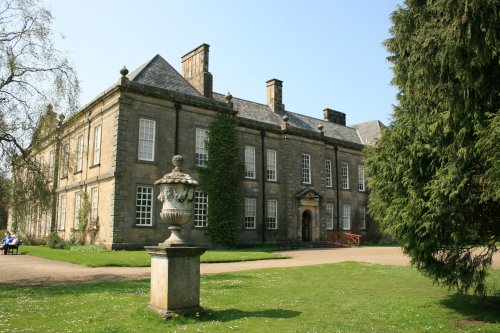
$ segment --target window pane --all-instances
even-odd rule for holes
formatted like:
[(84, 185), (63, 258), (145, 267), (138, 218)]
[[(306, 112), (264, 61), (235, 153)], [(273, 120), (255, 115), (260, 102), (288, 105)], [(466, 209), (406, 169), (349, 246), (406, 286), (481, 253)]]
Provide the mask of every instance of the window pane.
[(206, 166), (208, 159), (208, 149), (209, 131), (205, 129), (196, 128), (195, 147), (195, 162), (196, 166)]
[(77, 140), (77, 160), (76, 171), (80, 171), (82, 170), (83, 156), (84, 143), (83, 136), (79, 136)]
[(65, 229), (66, 219), (66, 195), (61, 195), (60, 200), (60, 210), (59, 225), (58, 229), (60, 230), (64, 230)]
[(302, 182), (306, 184), (310, 184), (311, 182), (310, 155), (306, 154), (303, 154), (302, 157), (302, 173), (303, 177)]
[(327, 218), (327, 223), (326, 228), (329, 230), (333, 230), (334, 226), (334, 205), (330, 203), (328, 203), (326, 208)]
[(70, 149), (69, 144), (64, 144), (63, 149), (62, 165), (62, 169), (61, 178), (67, 177), (68, 175), (69, 158), (70, 154), (69, 149)]
[(80, 192), (75, 192), (75, 196), (74, 213), (74, 217), (73, 224), (74, 228), (78, 228), (79, 222), (78, 217), (81, 204), (81, 201)]
[(91, 189), (91, 219), (92, 221), (96, 221), (98, 216), (98, 188), (96, 187)]
[(254, 198), (245, 198), (245, 215), (244, 220), (246, 229), (255, 229), (256, 227), (256, 199)]
[(364, 166), (362, 165), (358, 165), (358, 190), (361, 191), (365, 191), (365, 179)]
[(153, 202), (152, 197), (153, 191), (153, 187), (145, 186), (137, 186), (136, 199), (136, 225), (149, 226), (153, 224), (152, 218)]
[(342, 163), (342, 188), (345, 189), (349, 189), (349, 165), (346, 163)]
[(138, 159), (148, 161), (154, 161), (155, 134), (156, 121), (147, 119), (143, 119), (141, 118), (139, 122), (139, 131), (138, 154)]
[(330, 187), (332, 187), (332, 174), (331, 161), (329, 160), (325, 160), (325, 186)]
[(267, 207), (267, 225), (268, 229), (277, 229), (277, 222), (278, 224), (277, 215), (277, 200), (268, 200)]
[(359, 220), (359, 229), (363, 229), (362, 230), (366, 229), (366, 208), (363, 206), (362, 206), (358, 208)]
[(345, 230), (349, 230), (350, 228), (350, 205), (348, 204), (344, 204), (343, 207), (343, 229)]
[(255, 148), (250, 146), (246, 146), (245, 149), (245, 178), (248, 178), (255, 179)]
[(208, 222), (207, 220), (208, 198), (207, 194), (205, 192), (197, 191), (195, 192), (194, 209), (194, 226), (197, 227), (206, 227)]
[(274, 150), (267, 150), (267, 165), (266, 174), (267, 180), (274, 181), (278, 180), (277, 179), (277, 168), (276, 155), (276, 151)]
[(101, 139), (101, 126), (99, 126), (94, 129), (94, 149), (93, 164), (96, 165), (100, 163), (100, 159)]

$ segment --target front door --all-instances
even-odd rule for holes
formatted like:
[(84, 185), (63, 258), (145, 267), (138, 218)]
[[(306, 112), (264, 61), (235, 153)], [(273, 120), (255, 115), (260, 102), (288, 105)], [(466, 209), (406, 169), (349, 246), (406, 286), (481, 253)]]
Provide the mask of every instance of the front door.
[(302, 240), (303, 242), (307, 242), (311, 241), (311, 213), (308, 211), (304, 211), (302, 215)]

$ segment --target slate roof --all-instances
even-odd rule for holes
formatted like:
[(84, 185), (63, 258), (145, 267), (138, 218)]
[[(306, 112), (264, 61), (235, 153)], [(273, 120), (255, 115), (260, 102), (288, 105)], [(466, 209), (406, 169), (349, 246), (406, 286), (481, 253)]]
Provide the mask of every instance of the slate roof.
[(382, 133), (382, 129), (386, 127), (383, 123), (378, 120), (369, 121), (351, 126), (356, 129), (361, 140), (364, 145), (375, 145), (377, 141), (380, 137)]
[[(277, 126), (281, 126), (281, 119), (285, 114), (289, 117), (288, 126), (294, 128), (311, 132), (319, 133), (318, 125), (323, 125), (324, 136), (358, 144), (363, 144), (355, 128), (348, 127), (292, 112), (287, 111), (276, 113), (267, 105), (232, 97), (233, 109), (238, 112), (238, 117)], [(147, 85), (195, 96), (205, 98), (165, 60), (160, 55), (156, 55), (155, 57), (128, 75), (129, 80)], [(221, 102), (226, 103), (224, 95), (217, 93), (213, 93), (214, 100)]]
[(173, 91), (196, 96), (203, 97), (190, 83), (183, 78), (181, 74), (176, 71), (168, 62), (159, 55), (157, 55), (146, 63), (141, 66), (133, 72), (128, 75), (129, 80), (132, 81)]
[[(238, 116), (244, 118), (269, 124), (280, 126), (282, 117), (286, 114), (288, 117), (288, 126), (298, 128), (304, 130), (318, 133), (319, 131), (317, 127), (319, 124), (323, 125), (323, 131), (325, 136), (355, 143), (361, 144), (360, 138), (354, 128), (348, 127), (296, 113), (288, 111), (277, 113), (272, 110), (268, 105), (253, 102), (233, 97), (232, 101), (234, 110), (238, 111)], [(225, 102), (224, 95), (216, 93), (212, 94), (217, 101)]]

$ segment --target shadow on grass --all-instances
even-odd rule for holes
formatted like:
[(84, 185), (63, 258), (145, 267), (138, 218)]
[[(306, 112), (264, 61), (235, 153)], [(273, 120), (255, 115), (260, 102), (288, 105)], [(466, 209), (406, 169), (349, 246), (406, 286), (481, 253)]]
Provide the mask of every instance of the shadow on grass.
[(53, 281), (49, 281), (49, 285), (37, 285), (37, 281), (33, 281), (29, 285), (28, 279), (21, 281), (28, 285), (20, 285), (8, 283), (0, 284), (0, 298), (6, 297), (8, 293), (16, 298), (20, 295), (37, 295), (41, 297), (48, 297), (72, 294), (76, 296), (80, 295), (84, 295), (92, 293), (102, 293), (106, 292), (121, 293), (125, 294), (130, 293), (135, 294), (140, 293), (149, 294), (150, 283), (150, 279), (138, 280), (127, 280), (117, 281), (116, 276), (108, 275), (98, 275), (97, 278), (102, 279), (110, 279), (110, 281), (93, 282), (88, 280), (71, 283), (50, 284)]
[(443, 305), (455, 311), (470, 320), (487, 322), (492, 323), (500, 323), (500, 295), (496, 296), (490, 296), (483, 298), (471, 295), (453, 295), (441, 301)]
[(207, 308), (206, 314), (201, 317), (199, 321), (213, 321), (226, 322), (240, 319), (245, 318), (253, 318), (251, 317), (260, 318), (283, 319), (287, 319), (299, 316), (302, 312), (297, 311), (282, 309), (273, 309), (254, 311), (244, 311), (236, 309), (230, 309), (218, 311), (213, 311)]

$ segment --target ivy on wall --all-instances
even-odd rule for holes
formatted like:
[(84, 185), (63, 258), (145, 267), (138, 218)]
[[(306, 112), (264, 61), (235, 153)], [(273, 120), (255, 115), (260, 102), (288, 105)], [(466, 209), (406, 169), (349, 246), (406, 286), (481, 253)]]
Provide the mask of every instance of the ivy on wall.
[(244, 171), (244, 166), (240, 159), (237, 139), (236, 124), (234, 116), (220, 113), (209, 127), (208, 155), (209, 156), (206, 168), (199, 169), (201, 184), (208, 196), (207, 231), (209, 237), (214, 243), (227, 246), (236, 245), (239, 240), (239, 232), (238, 221), (241, 216), (243, 197), (242, 186), (242, 182)]

